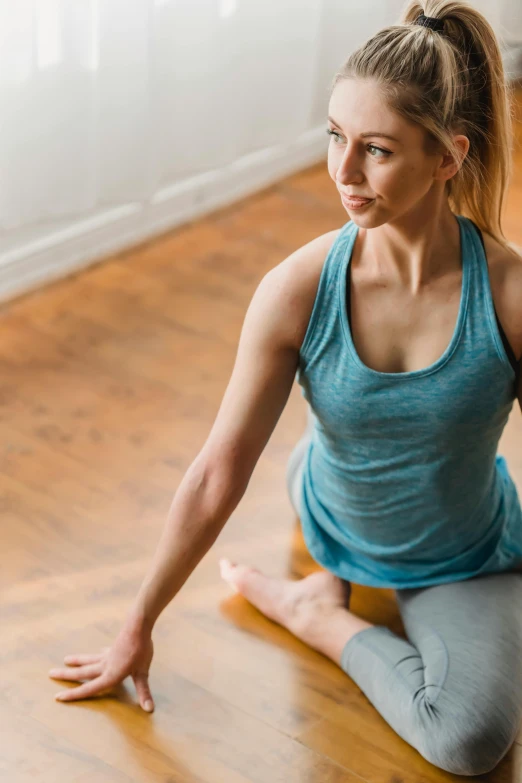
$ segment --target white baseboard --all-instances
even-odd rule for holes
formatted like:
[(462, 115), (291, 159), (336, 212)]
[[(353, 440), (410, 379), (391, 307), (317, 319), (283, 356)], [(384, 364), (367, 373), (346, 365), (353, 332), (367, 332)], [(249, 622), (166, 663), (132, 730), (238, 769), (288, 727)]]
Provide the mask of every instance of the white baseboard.
[(90, 266), (111, 255), (125, 250), (214, 210), (231, 204), (277, 182), (281, 179), (304, 168), (326, 160), (326, 147), (323, 125), (304, 134), (288, 148), (282, 145), (259, 151), (234, 161), (230, 166), (214, 170), (162, 189), (150, 201), (123, 205), (72, 223), (64, 229), (47, 234), (0, 255), (0, 305), (79, 270)]

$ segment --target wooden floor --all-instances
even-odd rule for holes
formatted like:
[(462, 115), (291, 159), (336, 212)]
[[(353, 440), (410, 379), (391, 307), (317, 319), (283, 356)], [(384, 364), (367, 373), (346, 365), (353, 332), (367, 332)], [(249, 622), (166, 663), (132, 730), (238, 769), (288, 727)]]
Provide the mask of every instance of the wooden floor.
[[(157, 710), (149, 716), (136, 705), (134, 687), (127, 683), (112, 696), (68, 704), (55, 703), (53, 694), (68, 686), (49, 679), (47, 672), (69, 653), (96, 651), (112, 642), (146, 572), (179, 481), (206, 439), (231, 373), (244, 314), (258, 282), (267, 271), (313, 237), (344, 224), (347, 218), (323, 163), (237, 204), (2, 307), (0, 314), (1, 502), (3, 553), (0, 575), (0, 780), (9, 783), (351, 783), (358, 781), (414, 783), (460, 779), (434, 768), (392, 730), (353, 681), (334, 664), (261, 615), (221, 580), (217, 561), (223, 556), (253, 565), (274, 576), (302, 577), (317, 568), (307, 553), (285, 487), (285, 463), (305, 424), (305, 406), (297, 384), (242, 500), (213, 547), (154, 628), (155, 654), (150, 677)], [(353, 585), (352, 611), (405, 635), (392, 591)], [(516, 405), (500, 445), (521, 491), (522, 487), (522, 418)], [(510, 239), (522, 245), (522, 157), (520, 147), (504, 225)], [(502, 782), (522, 780), (522, 732), (509, 754), (487, 779)]]

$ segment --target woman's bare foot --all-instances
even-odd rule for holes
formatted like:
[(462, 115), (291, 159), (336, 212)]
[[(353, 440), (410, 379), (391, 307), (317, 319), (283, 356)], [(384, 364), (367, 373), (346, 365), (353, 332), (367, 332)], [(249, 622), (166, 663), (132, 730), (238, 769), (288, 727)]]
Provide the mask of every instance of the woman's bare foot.
[(267, 617), (280, 624), (303, 641), (339, 663), (340, 653), (347, 641), (358, 631), (372, 625), (348, 611), (351, 589), (351, 584), (326, 571), (316, 572), (305, 578), (297, 581), (269, 578), (256, 569), (244, 565), (234, 564), (226, 559), (221, 559), (220, 564), (222, 578), (226, 581)]

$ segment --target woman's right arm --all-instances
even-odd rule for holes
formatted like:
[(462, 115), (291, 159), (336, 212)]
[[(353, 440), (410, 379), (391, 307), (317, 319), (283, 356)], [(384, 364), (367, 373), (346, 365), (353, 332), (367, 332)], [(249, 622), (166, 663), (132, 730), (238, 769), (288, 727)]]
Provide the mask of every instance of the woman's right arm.
[(285, 268), (280, 265), (272, 270), (262, 279), (251, 301), (244, 320), (233, 371), (213, 426), (202, 449), (188, 470), (175, 495), (155, 556), (134, 603), (130, 615), (135, 624), (151, 630), (161, 612), (177, 593), (214, 542), (244, 495), (256, 464), (277, 423), (289, 397), (297, 367), (298, 352), (292, 343), (296, 333), (292, 326), (292, 307), (296, 306), (292, 289), (292, 282)]
[(100, 654), (89, 656), (69, 656), (64, 660), (76, 668), (51, 670), (50, 675), (56, 678), (77, 681), (90, 680), (79, 687), (65, 691), (56, 697), (66, 701), (88, 698), (111, 688), (129, 675), (133, 677), (142, 708), (152, 698), (148, 685), (148, 671), (152, 657), (151, 631), (161, 612), (177, 593), (214, 542), (244, 494), (255, 466), (271, 435), (288, 400), (297, 368), (299, 347), (306, 327), (302, 322), (303, 293), (296, 284), (296, 265), (291, 259), (306, 265), (306, 254), (318, 253), (314, 243), (309, 243), (265, 275), (255, 292), (245, 316), (233, 371), (212, 429), (202, 449), (187, 471), (175, 494), (155, 555), (115, 644)]
[(187, 472), (175, 496), (154, 559), (129, 615), (133, 627), (151, 630), (160, 613), (176, 594), (216, 539), (243, 496), (255, 467), (281, 415), (290, 394), (298, 364), (299, 351), (307, 329), (323, 264), (329, 250), (339, 233), (338, 228), (320, 236), (300, 248), (266, 274), (258, 286), (247, 310), (240, 337), (234, 368), (215, 421), (205, 444)]

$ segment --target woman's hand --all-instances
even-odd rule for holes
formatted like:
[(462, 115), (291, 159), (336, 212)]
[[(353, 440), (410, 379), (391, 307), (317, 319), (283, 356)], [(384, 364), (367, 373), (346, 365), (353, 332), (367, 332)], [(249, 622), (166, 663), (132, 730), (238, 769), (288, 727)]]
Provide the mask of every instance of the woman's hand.
[(82, 654), (65, 656), (64, 661), (70, 668), (49, 670), (50, 678), (74, 681), (88, 681), (78, 687), (57, 694), (55, 698), (60, 701), (70, 701), (88, 698), (108, 690), (121, 683), (127, 676), (132, 675), (140, 705), (146, 712), (153, 712), (154, 705), (148, 682), (149, 670), (153, 655), (153, 644), (150, 631), (137, 630), (131, 626), (125, 625), (120, 632), (113, 645), (96, 654)]

